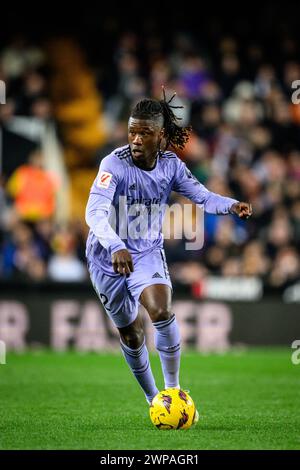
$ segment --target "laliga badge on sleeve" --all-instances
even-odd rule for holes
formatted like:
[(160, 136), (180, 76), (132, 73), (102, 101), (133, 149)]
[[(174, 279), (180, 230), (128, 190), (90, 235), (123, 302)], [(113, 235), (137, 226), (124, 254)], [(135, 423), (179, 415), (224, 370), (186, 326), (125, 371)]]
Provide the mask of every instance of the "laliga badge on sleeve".
[(113, 175), (110, 173), (103, 171), (101, 171), (97, 182), (97, 187), (107, 189), (109, 186)]

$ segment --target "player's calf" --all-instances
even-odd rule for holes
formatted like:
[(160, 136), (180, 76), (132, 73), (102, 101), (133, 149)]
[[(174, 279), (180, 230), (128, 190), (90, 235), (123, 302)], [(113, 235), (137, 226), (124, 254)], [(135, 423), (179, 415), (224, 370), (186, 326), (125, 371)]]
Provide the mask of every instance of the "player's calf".
[(157, 322), (153, 322), (155, 329), (155, 346), (159, 353), (165, 382), (165, 387), (167, 388), (174, 387), (179, 388), (179, 378), (180, 356), (180, 333), (174, 313), (170, 318)]

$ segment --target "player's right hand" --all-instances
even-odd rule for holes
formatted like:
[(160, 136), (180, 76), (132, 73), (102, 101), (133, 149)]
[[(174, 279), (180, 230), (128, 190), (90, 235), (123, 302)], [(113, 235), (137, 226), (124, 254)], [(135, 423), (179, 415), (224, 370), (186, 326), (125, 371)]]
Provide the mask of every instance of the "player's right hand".
[(132, 259), (131, 255), (127, 249), (123, 249), (116, 251), (112, 256), (112, 262), (113, 268), (115, 273), (118, 273), (122, 275), (130, 275), (130, 272), (134, 272), (134, 268)]

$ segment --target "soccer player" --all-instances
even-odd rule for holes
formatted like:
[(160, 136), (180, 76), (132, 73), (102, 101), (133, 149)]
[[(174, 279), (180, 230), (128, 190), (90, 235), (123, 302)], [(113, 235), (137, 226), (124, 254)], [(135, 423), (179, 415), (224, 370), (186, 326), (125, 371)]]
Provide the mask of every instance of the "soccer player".
[[(151, 216), (152, 208), (165, 205), (168, 201), (171, 191), (177, 192), (199, 205), (204, 206), (204, 210), (213, 214), (235, 214), (241, 218), (248, 218), (253, 211), (250, 204), (216, 194), (207, 190), (191, 173), (183, 162), (169, 148), (183, 148), (189, 137), (190, 128), (180, 127), (170, 103), (173, 97), (167, 103), (164, 92), (164, 100), (144, 99), (137, 103), (131, 113), (128, 124), (128, 145), (115, 150), (101, 161), (99, 172), (92, 186), (86, 210), (86, 222), (90, 228), (86, 252), (88, 268), (93, 286), (103, 304), (104, 308), (119, 332), (121, 349), (132, 372), (143, 390), (149, 404), (158, 391), (151, 368), (141, 320), (138, 314), (139, 303), (144, 306), (150, 317), (155, 329), (155, 345), (159, 354), (166, 388), (180, 388), (179, 376), (180, 358), (180, 333), (171, 305), (172, 288), (163, 247), (163, 237), (161, 232), (162, 214), (158, 215), (158, 230), (144, 236), (137, 236), (138, 230), (126, 230), (134, 225), (134, 220), (140, 215)], [(112, 215), (116, 223), (113, 229)]]

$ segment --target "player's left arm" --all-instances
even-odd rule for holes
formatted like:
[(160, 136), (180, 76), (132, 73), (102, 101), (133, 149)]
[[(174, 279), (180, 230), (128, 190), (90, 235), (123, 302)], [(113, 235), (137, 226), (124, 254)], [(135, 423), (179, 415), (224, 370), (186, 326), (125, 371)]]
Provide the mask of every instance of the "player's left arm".
[(204, 206), (204, 210), (209, 213), (222, 215), (229, 214), (237, 214), (240, 218), (245, 219), (252, 215), (252, 208), (250, 203), (245, 202), (241, 202), (235, 199), (217, 194), (208, 190), (204, 185), (200, 183), (182, 161), (178, 159), (177, 162), (177, 166), (173, 182), (172, 189), (173, 190), (186, 197), (197, 204)]

